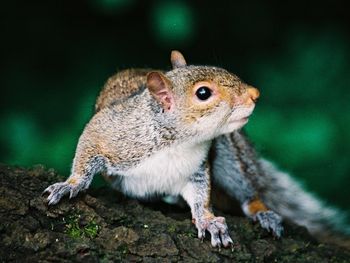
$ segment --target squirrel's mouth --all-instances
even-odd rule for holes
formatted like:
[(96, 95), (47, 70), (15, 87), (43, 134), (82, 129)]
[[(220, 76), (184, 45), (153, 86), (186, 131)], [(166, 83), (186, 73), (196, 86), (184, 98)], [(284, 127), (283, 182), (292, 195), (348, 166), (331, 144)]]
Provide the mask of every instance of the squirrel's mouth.
[(231, 113), (226, 120), (226, 122), (222, 127), (222, 134), (229, 133), (241, 128), (248, 122), (249, 118), (249, 117), (252, 113), (254, 109), (254, 105), (250, 106), (242, 106), (236, 107), (232, 109)]
[(249, 117), (243, 117), (245, 118), (231, 120), (230, 118), (227, 123), (230, 124), (234, 123), (242, 125), (246, 124), (249, 120)]
[(252, 107), (241, 107), (233, 109), (232, 113), (231, 114), (227, 120), (227, 123), (242, 123), (244, 124), (248, 122), (249, 118), (252, 113), (254, 109), (254, 106), (250, 106)]

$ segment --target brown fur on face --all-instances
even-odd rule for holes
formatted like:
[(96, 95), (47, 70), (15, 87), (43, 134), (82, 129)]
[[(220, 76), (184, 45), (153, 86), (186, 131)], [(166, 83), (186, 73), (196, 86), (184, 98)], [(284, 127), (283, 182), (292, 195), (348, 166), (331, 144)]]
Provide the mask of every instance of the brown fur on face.
[[(233, 107), (242, 104), (246, 101), (248, 85), (244, 84), (236, 75), (232, 74), (225, 70), (220, 68), (203, 66), (188, 66), (177, 68), (165, 74), (172, 83), (172, 88), (176, 98), (177, 107), (183, 112), (181, 118), (184, 123), (190, 124), (195, 122), (204, 117), (208, 117), (212, 113), (216, 111), (221, 107), (224, 115), (229, 115)], [(207, 101), (201, 101), (195, 96), (197, 89), (202, 86), (206, 86), (212, 90), (213, 94)]]

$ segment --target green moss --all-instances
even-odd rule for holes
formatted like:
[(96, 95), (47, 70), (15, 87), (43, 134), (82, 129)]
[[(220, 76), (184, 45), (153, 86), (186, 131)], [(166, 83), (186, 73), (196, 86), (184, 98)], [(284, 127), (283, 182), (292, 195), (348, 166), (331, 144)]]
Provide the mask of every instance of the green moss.
[(169, 225), (168, 230), (171, 234), (172, 233), (176, 232), (176, 228), (175, 225)]
[(96, 237), (100, 228), (97, 223), (93, 220), (88, 223), (89, 224), (83, 225), (80, 222), (80, 215), (72, 215), (67, 218), (62, 219), (65, 223), (65, 231), (70, 237), (75, 238), (79, 238), (86, 237), (92, 239)]
[(197, 234), (193, 231), (188, 231), (190, 232), (186, 232), (185, 235), (188, 237), (192, 238), (196, 238), (197, 236)]
[(84, 231), (85, 235), (91, 239), (97, 236), (99, 228), (99, 227), (96, 223), (95, 221), (90, 221), (88, 225), (84, 227)]

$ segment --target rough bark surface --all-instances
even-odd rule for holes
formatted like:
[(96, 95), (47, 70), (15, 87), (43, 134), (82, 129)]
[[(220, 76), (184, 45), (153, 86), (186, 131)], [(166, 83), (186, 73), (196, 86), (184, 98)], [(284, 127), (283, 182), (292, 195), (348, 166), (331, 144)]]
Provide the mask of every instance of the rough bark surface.
[(29, 169), (0, 165), (0, 262), (294, 262), (350, 262), (350, 252), (331, 245), (317, 243), (304, 229), (293, 225), (286, 225), (286, 233), (282, 239), (276, 240), (268, 233), (245, 218), (225, 215), (232, 237), (235, 242), (233, 250), (212, 248), (208, 238), (202, 242), (196, 238), (197, 232), (190, 219), (190, 214), (188, 210), (160, 204), (146, 204), (124, 198), (107, 188), (92, 190), (71, 200), (65, 199), (55, 206), (47, 207), (45, 200), (40, 194), (50, 184), (63, 180), (52, 170), (47, 170), (40, 166)]

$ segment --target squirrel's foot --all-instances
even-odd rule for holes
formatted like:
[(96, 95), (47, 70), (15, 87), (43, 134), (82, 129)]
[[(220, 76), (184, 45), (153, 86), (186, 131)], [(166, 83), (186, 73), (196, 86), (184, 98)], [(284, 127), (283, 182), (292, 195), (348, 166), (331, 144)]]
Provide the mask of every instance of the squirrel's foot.
[(282, 218), (281, 216), (271, 210), (268, 209), (262, 201), (261, 199), (257, 198), (255, 198), (255, 199), (244, 202), (242, 206), (242, 209), (247, 216), (251, 218), (255, 221), (259, 221), (262, 228), (266, 229), (268, 232), (272, 231), (273, 235), (279, 238), (280, 238), (283, 233)]
[(49, 205), (53, 205), (58, 203), (62, 197), (68, 194), (69, 192), (69, 198), (72, 198), (76, 196), (79, 192), (80, 191), (84, 189), (84, 185), (82, 184), (74, 184), (66, 182), (59, 182), (61, 183), (56, 183), (46, 188), (43, 192), (43, 194), (48, 193), (49, 193), (48, 198), (47, 196), (48, 204)]
[(270, 210), (266, 210), (268, 211), (261, 211), (256, 213), (254, 217), (254, 219), (259, 221), (262, 228), (263, 228), (270, 232), (271, 230), (275, 237), (280, 238), (283, 233), (282, 218), (281, 216), (280, 216), (276, 213)]
[(207, 218), (199, 220), (195, 223), (198, 230), (198, 238), (202, 240), (205, 238), (205, 234), (206, 230), (211, 234), (211, 243), (213, 247), (219, 247), (219, 248), (223, 245), (224, 247), (228, 247), (234, 243), (229, 235), (228, 228), (224, 217), (210, 217), (212, 218)]

